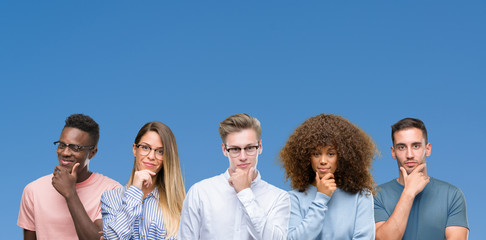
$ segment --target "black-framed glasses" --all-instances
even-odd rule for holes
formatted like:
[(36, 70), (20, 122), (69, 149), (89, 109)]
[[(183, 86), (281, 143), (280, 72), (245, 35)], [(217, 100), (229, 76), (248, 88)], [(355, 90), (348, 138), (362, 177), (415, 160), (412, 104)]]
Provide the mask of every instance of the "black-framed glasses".
[[(261, 145), (256, 145), (258, 146), (248, 146), (243, 148), (238, 147), (234, 147), (226, 148), (226, 150), (229, 154), (232, 157), (236, 157), (240, 156), (242, 148), (245, 152), (247, 154), (245, 155), (251, 156), (255, 155), (260, 146)], [(225, 145), (226, 147), (226, 144)]]
[(56, 148), (61, 150), (65, 149), (67, 146), (71, 151), (75, 152), (79, 152), (83, 150), (90, 150), (95, 148), (95, 145), (89, 146), (82, 146), (75, 144), (67, 144), (61, 141), (55, 141), (57, 142), (52, 143), (58, 147)]
[(141, 154), (144, 156), (149, 155), (152, 150), (154, 150), (155, 154), (154, 154), (156, 159), (161, 160), (163, 159), (164, 149), (162, 148), (157, 149), (153, 149), (149, 146), (144, 144), (136, 144), (135, 146), (139, 149)]

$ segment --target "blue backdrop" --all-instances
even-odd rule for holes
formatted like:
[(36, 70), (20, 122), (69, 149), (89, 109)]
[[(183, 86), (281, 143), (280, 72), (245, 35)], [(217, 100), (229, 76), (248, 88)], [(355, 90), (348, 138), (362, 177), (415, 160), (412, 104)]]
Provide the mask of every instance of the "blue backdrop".
[(25, 185), (41, 176), (50, 174), (57, 162), (53, 141), (58, 140), (65, 118), (72, 113), (90, 114), (101, 126), (101, 135), (98, 154), (89, 165), (92, 171), (100, 172), (124, 184), (128, 180), (133, 160), (131, 145), (139, 128), (148, 121), (159, 120), (172, 128), (178, 142), (186, 190), (197, 181), (222, 173), (229, 164), (221, 152), (221, 142), (217, 131), (218, 123), (231, 114), (247, 113), (256, 117), (263, 123), (263, 150), (258, 167), (265, 180), (289, 191), (282, 168), (276, 161), (277, 155), (290, 133), (307, 118), (320, 113), (332, 113), (344, 116), (370, 134), (382, 153), (373, 164), (373, 174), (377, 183), (383, 183), (398, 176), (396, 161), (390, 157), (390, 126), (401, 118), (414, 117), (422, 119), (428, 127), (432, 153), (428, 161), (428, 171), (431, 176), (450, 182), (461, 188), (466, 196), (472, 239), (481, 239), (480, 227), (485, 226), (484, 181), (481, 175), (486, 166), (483, 151), (486, 132), (486, 99), (484, 95), (486, 70), (486, 34), (484, 30), (486, 3), (482, 1), (285, 1), (8, 1), (0, 1), (0, 79), (1, 129), (0, 148), (3, 170), (0, 183), (3, 193), (0, 199), (2, 239), (21, 239), (21, 229), (16, 225), (21, 195)]

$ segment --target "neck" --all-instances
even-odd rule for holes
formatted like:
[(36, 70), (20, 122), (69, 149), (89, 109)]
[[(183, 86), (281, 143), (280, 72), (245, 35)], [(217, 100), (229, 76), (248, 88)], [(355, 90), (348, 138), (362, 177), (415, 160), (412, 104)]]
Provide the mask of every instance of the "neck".
[(84, 181), (90, 177), (92, 173), (93, 172), (90, 172), (89, 170), (81, 173), (78, 173), (76, 183), (80, 183)]

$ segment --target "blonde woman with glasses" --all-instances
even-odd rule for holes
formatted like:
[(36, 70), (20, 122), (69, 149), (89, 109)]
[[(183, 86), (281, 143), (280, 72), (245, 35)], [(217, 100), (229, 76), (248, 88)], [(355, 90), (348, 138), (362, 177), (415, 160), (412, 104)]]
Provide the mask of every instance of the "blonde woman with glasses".
[(136, 137), (133, 146), (133, 154), (135, 158), (133, 169), (127, 186), (110, 191), (105, 192), (101, 198), (104, 239), (176, 239), (178, 230), (183, 201), (185, 197), (185, 190), (182, 179), (176, 141), (171, 129), (161, 122), (154, 121), (146, 124), (141, 128)]

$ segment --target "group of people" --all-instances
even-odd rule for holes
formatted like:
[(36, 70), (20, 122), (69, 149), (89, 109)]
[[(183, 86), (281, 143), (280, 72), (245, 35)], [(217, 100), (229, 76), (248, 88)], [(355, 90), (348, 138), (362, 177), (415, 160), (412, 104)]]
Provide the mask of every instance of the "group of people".
[(231, 115), (219, 124), (222, 154), (228, 158), (229, 166), (224, 173), (201, 181), (193, 185), (186, 194), (183, 182), (176, 140), (169, 127), (157, 121), (147, 123), (139, 131), (132, 146), (134, 162), (128, 183), (124, 186), (109, 178), (89, 170), (89, 162), (96, 155), (99, 136), (99, 125), (90, 117), (81, 113), (69, 116), (58, 140), (53, 143), (57, 146), (58, 163), (52, 174), (39, 178), (25, 187), (21, 200), (18, 224), (23, 230), (24, 239), (263, 239), (458, 239), (467, 239), (469, 230), (464, 196), (459, 188), (427, 175), (426, 158), (432, 153), (424, 123), (419, 119), (405, 118), (392, 125), (392, 139), (391, 154), (398, 164), (398, 178), (377, 187), (371, 173), (372, 162), (378, 153), (372, 140), (362, 129), (339, 115), (321, 114), (305, 120), (289, 137), (278, 156), (293, 189), (289, 193), (264, 181), (257, 168), (258, 158), (263, 149), (260, 121), (246, 114)]

